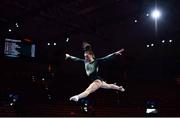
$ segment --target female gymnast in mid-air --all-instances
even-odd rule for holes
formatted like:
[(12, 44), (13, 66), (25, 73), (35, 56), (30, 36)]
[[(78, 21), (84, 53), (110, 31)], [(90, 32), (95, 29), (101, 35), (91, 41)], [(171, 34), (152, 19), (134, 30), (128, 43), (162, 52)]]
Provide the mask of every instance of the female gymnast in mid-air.
[(109, 84), (104, 81), (103, 78), (100, 77), (98, 72), (99, 68), (98, 63), (101, 61), (105, 61), (110, 59), (116, 56), (117, 55), (122, 55), (122, 51), (123, 53), (124, 49), (122, 49), (118, 51), (101, 58), (98, 58), (96, 59), (91, 47), (92, 46), (88, 43), (85, 42), (83, 43), (84, 59), (82, 59), (72, 56), (68, 54), (67, 53), (65, 59), (71, 59), (71, 60), (84, 62), (85, 68), (86, 73), (88, 77), (91, 81), (92, 82), (87, 89), (83, 92), (77, 95), (71, 97), (70, 100), (72, 100), (76, 102), (81, 99), (87, 97), (89, 94), (94, 92), (100, 88), (108, 89), (112, 89), (117, 90), (123, 92), (126, 90), (122, 87), (124, 86), (118, 86), (115, 84)]

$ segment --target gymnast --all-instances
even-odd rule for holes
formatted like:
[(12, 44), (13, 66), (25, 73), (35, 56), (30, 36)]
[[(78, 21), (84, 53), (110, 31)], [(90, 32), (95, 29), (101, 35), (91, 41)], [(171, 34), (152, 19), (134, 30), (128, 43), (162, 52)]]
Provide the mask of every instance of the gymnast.
[(91, 82), (91, 83), (87, 89), (81, 93), (72, 97), (68, 100), (77, 102), (81, 99), (86, 97), (90, 94), (94, 92), (100, 88), (107, 89), (112, 89), (117, 90), (123, 92), (126, 90), (122, 87), (124, 86), (118, 86), (115, 84), (109, 84), (104, 81), (103, 78), (100, 77), (98, 72), (99, 68), (98, 62), (110, 60), (114, 57), (118, 55), (122, 55), (122, 51), (123, 53), (124, 49), (122, 49), (106, 56), (101, 58), (95, 58), (95, 56), (92, 50), (92, 48), (90, 44), (86, 42), (83, 43), (84, 59), (81, 59), (77, 57), (72, 56), (68, 54), (64, 55), (66, 56), (65, 59), (70, 59), (74, 61), (79, 61), (84, 63), (86, 73)]

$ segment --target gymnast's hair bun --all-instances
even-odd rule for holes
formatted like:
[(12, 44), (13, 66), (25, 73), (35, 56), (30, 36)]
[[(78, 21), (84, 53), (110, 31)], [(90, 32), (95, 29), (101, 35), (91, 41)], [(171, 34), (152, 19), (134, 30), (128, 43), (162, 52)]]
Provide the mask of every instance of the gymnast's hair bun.
[(89, 43), (85, 42), (83, 42), (83, 46), (82, 44), (83, 50), (84, 52), (88, 51), (92, 51), (92, 47)]

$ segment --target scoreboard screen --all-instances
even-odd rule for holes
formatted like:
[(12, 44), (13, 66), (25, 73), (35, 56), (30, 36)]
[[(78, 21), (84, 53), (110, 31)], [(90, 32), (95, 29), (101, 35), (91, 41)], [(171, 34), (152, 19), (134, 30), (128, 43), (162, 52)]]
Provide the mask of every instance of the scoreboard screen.
[(35, 57), (35, 44), (26, 44), (21, 41), (22, 40), (10, 39), (6, 38), (5, 41), (4, 52), (5, 56), (10, 57), (16, 57), (14, 58), (23, 57), (28, 57), (32, 58)]

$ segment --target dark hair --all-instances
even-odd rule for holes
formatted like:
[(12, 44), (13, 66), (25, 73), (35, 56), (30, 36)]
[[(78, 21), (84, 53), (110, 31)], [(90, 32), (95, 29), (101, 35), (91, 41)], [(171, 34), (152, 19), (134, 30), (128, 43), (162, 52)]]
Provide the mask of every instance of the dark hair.
[(92, 46), (88, 43), (87, 42), (83, 42), (82, 46), (83, 48), (84, 53), (88, 53), (94, 56), (92, 57), (95, 58), (95, 56), (92, 50)]
[(87, 51), (92, 51), (92, 47), (89, 43), (85, 42), (83, 42), (82, 47), (84, 52)]

